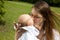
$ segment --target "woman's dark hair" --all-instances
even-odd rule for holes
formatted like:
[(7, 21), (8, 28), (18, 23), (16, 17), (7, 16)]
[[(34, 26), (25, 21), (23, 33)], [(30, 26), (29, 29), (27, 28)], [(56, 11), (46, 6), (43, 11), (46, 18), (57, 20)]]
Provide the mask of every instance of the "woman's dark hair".
[(45, 2), (43, 1), (39, 1), (41, 2), (38, 2), (33, 6), (36, 10), (37, 11), (44, 17), (45, 21), (43, 23), (43, 27), (42, 28), (45, 32), (46, 36), (46, 40), (53, 40), (53, 31), (52, 30), (54, 27), (53, 15), (49, 5)]

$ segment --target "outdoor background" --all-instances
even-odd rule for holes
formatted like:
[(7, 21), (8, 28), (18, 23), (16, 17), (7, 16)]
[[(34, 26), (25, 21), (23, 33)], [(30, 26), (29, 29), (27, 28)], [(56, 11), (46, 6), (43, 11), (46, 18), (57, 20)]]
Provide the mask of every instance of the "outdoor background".
[[(0, 0), (0, 40), (14, 40), (14, 33), (15, 33), (15, 31), (13, 27), (13, 23), (14, 21), (17, 21), (18, 18), (19, 17), (19, 15), (26, 13), (27, 14), (31, 12), (32, 7), (34, 5), (34, 3), (36, 3), (37, 1), (39, 1), (39, 0)], [(51, 6), (51, 10), (54, 11), (56, 13), (60, 14), (60, 0), (43, 0), (46, 1)], [(59, 27), (56, 28), (60, 31), (59, 29), (60, 29)], [(3, 3), (1, 4), (1, 3)], [(41, 0), (40, 0), (41, 1)], [(3, 9), (3, 10), (2, 10)]]

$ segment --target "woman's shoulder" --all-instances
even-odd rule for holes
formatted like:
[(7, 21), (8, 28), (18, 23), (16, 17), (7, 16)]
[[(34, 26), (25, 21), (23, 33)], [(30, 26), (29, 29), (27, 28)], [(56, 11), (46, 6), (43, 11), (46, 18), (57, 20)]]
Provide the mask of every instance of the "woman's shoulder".
[(53, 35), (54, 39), (55, 40), (60, 40), (60, 35), (58, 31), (54, 29), (53, 28), (53, 33), (54, 37)]
[(59, 32), (55, 29), (53, 29), (53, 33), (57, 35), (59, 35)]

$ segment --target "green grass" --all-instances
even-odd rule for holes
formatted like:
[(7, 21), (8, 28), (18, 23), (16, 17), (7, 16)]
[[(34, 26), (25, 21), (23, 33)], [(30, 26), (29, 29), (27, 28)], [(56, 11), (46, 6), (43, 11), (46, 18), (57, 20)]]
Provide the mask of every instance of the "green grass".
[(5, 6), (4, 4), (6, 12), (4, 16), (6, 23), (6, 25), (4, 26), (0, 26), (0, 40), (14, 40), (14, 32), (13, 25), (13, 21), (17, 20), (19, 15), (25, 13), (29, 13), (31, 9), (32, 5), (32, 4), (25, 3), (21, 2), (13, 2), (7, 1), (9, 2), (5, 2)]
[[(30, 13), (32, 8), (32, 4), (21, 2), (17, 2), (9, 1), (5, 1), (5, 6), (4, 4), (6, 12), (4, 16), (6, 23), (6, 25), (2, 26), (0, 26), (0, 40), (14, 40), (14, 32), (15, 32), (13, 28), (13, 21), (17, 20), (19, 15), (23, 14), (24, 13)], [(51, 7), (52, 10), (57, 13), (60, 13), (60, 8), (55, 7)]]

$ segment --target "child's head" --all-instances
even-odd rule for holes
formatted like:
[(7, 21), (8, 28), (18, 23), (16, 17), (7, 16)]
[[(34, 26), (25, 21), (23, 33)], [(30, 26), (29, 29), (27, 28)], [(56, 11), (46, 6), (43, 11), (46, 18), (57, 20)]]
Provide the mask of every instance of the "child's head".
[(17, 21), (23, 25), (29, 26), (33, 25), (33, 20), (31, 16), (27, 14), (22, 14), (24, 15), (20, 15), (18, 19), (19, 20)]

